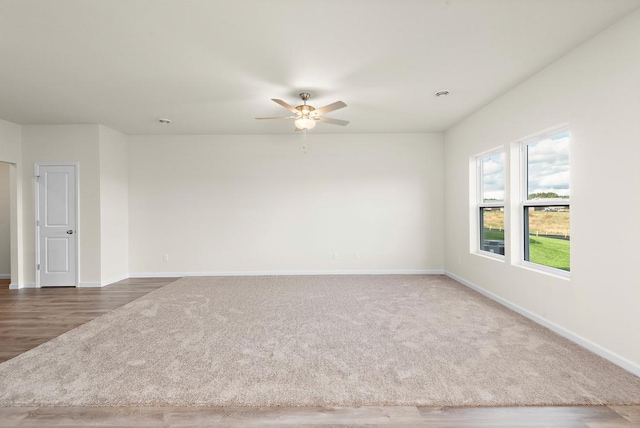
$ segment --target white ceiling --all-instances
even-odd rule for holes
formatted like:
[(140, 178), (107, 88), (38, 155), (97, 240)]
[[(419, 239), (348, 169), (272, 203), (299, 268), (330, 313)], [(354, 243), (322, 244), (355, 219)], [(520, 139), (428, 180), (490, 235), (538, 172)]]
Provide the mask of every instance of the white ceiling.
[[(352, 121), (346, 128), (320, 123), (312, 132), (342, 132), (357, 133), (442, 131), (500, 95), (640, 6), (640, 0), (139, 0), (0, 0), (0, 118), (20, 124), (66, 124), (99, 123), (129, 134), (274, 134), (294, 132), (292, 121), (256, 121), (253, 117), (288, 115), (269, 98), (280, 98), (296, 106), (298, 92), (307, 91), (312, 94), (311, 104), (317, 107), (342, 99), (349, 106), (326, 116)], [(452, 96), (435, 99), (434, 90), (450, 89)], [(159, 125), (157, 118), (170, 117), (172, 125)]]

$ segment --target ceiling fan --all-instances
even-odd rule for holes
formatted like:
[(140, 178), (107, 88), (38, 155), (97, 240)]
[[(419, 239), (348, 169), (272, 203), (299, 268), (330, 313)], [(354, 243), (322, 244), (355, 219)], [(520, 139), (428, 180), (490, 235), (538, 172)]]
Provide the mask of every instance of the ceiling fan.
[(343, 126), (349, 125), (349, 121), (322, 117), (323, 114), (348, 106), (344, 102), (338, 101), (323, 107), (317, 109), (307, 103), (310, 97), (310, 93), (299, 93), (304, 104), (294, 107), (279, 99), (271, 99), (275, 102), (296, 115), (292, 116), (274, 117), (261, 117), (255, 118), (260, 120), (267, 119), (290, 119), (295, 120), (296, 131), (310, 129), (314, 128), (317, 122), (325, 123)]

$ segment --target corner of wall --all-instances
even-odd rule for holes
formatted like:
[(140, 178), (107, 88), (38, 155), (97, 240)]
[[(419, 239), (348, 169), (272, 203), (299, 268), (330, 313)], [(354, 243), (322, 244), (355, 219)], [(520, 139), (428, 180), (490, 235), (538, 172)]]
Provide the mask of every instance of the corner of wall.
[(99, 153), (100, 205), (101, 267), (101, 285), (105, 285), (128, 277), (129, 271), (129, 228), (128, 219), (129, 215), (128, 198), (128, 135), (99, 124)]

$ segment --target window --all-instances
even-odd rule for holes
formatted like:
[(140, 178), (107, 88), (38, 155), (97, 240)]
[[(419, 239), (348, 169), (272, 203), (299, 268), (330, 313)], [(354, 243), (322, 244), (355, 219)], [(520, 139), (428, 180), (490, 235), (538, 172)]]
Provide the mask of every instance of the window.
[(479, 186), (478, 190), (479, 238), (479, 250), (500, 255), (505, 255), (504, 225), (505, 163), (505, 155), (504, 150), (498, 150), (477, 158), (478, 181)]
[(570, 272), (570, 198), (569, 159), (570, 133), (564, 128), (529, 139), (522, 143), (524, 176), (522, 205), (523, 217), (524, 260), (531, 263)]

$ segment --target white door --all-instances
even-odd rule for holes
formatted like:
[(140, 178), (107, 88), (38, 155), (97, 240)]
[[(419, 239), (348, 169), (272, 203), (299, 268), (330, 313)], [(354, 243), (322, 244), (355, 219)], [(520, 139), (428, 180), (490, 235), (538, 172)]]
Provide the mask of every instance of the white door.
[(77, 194), (76, 179), (77, 165), (71, 164), (51, 164), (41, 163), (36, 165), (36, 228), (38, 248), (36, 254), (36, 285), (41, 287), (56, 286), (77, 286)]

